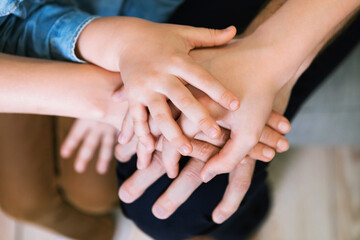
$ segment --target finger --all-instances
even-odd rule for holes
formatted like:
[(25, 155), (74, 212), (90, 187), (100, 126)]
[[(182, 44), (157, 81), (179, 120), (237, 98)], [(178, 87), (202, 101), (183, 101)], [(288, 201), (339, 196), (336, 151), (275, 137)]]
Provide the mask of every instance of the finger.
[(222, 45), (228, 42), (232, 39), (233, 39), (236, 34), (236, 28), (233, 26), (231, 26), (225, 29), (221, 30), (220, 30), (205, 28), (185, 27), (181, 27), (185, 30), (183, 33), (183, 37), (187, 39), (190, 45), (191, 49), (195, 48), (204, 47), (210, 47)]
[(145, 146), (140, 142), (138, 142), (136, 151), (137, 155), (137, 168), (141, 170), (142, 169), (146, 169), (149, 165), (151, 161), (152, 156), (152, 152), (148, 151), (147, 147)]
[(78, 124), (78, 120), (72, 127), (66, 138), (61, 147), (60, 153), (63, 158), (69, 158), (73, 153), (77, 146), (79, 146), (80, 143), (88, 129), (85, 125), (81, 124)]
[(214, 177), (218, 174), (227, 173), (232, 171), (240, 161), (237, 159), (243, 159), (256, 143), (252, 142), (242, 141), (237, 135), (236, 138), (229, 139), (220, 152), (210, 159), (204, 167), (201, 172), (201, 176), (204, 182), (208, 182)]
[(202, 181), (200, 177), (200, 171), (204, 164), (202, 161), (192, 158), (183, 169), (180, 174), (168, 188), (162, 196), (157, 200), (153, 206), (152, 211), (155, 216), (160, 219), (164, 219), (168, 218), (171, 214), (175, 212), (178, 207), (187, 200), (194, 191), (201, 185)]
[(114, 146), (115, 138), (114, 134), (106, 134), (102, 136), (101, 149), (100, 147), (99, 157), (96, 168), (99, 174), (104, 174), (107, 172), (108, 168), (113, 156), (113, 150)]
[(207, 142), (218, 147), (222, 147), (230, 137), (230, 131), (226, 129), (222, 128), (221, 127), (221, 132), (218, 138), (214, 139), (209, 138), (202, 132), (198, 132), (200, 133), (196, 134), (194, 138), (202, 141)]
[(146, 108), (140, 103), (136, 102), (132, 102), (129, 107), (131, 116), (133, 120), (134, 128), (135, 133), (138, 138), (139, 142), (140, 142), (147, 148), (149, 152), (153, 151), (155, 147), (154, 139), (151, 135), (149, 126), (148, 121), (148, 114)]
[(81, 173), (85, 171), (87, 166), (99, 144), (100, 138), (100, 133), (96, 131), (91, 131), (85, 138), (85, 139), (82, 145), (79, 150), (77, 157), (75, 160), (74, 165), (75, 170), (79, 173)]
[(197, 140), (193, 139), (191, 142), (193, 146), (193, 150), (194, 149), (190, 156), (199, 160), (203, 161), (204, 163), (217, 153), (218, 153), (220, 149), (217, 147), (207, 142)]
[(136, 153), (136, 150), (138, 142), (136, 137), (133, 137), (131, 141), (127, 144), (123, 145), (121, 144), (117, 144), (115, 148), (115, 158), (121, 162), (126, 162), (130, 160), (132, 156)]
[(229, 183), (227, 187), (224, 195), (222, 199), (218, 205), (213, 212), (212, 217), (214, 222), (221, 224), (231, 216), (239, 208), (240, 204), (244, 197), (250, 186), (253, 173), (255, 166), (255, 160), (250, 159), (243, 161), (229, 176)]
[(179, 168), (178, 163), (180, 159), (181, 155), (178, 152), (176, 148), (171, 145), (171, 144), (167, 139), (163, 138), (162, 145), (163, 150), (162, 151), (162, 157), (163, 165), (166, 171), (169, 178), (175, 178), (178, 174)]
[[(179, 170), (178, 163), (181, 156), (179, 155), (177, 151), (166, 139), (162, 138), (161, 146), (162, 150), (162, 157), (163, 165), (165, 168), (169, 178), (175, 178), (177, 175)], [(186, 135), (187, 136), (191, 139), (193, 139), (193, 136), (199, 131), (198, 127), (193, 124), (186, 116), (182, 115), (181, 115), (177, 121), (179, 125)], [(190, 155), (194, 155), (192, 151)]]
[(221, 132), (220, 128), (214, 119), (210, 116), (208, 112), (198, 101), (184, 85), (177, 79), (173, 80), (170, 85), (169, 83), (163, 94), (165, 94), (183, 114), (199, 127), (205, 134), (211, 138), (217, 138)]
[(218, 154), (208, 161), (201, 173), (202, 178), (206, 183), (218, 174), (227, 173), (231, 172), (236, 167), (240, 160), (244, 158), (247, 154), (258, 142), (267, 120), (270, 114), (271, 109), (272, 99), (260, 102), (255, 98), (250, 98), (242, 100), (242, 107), (237, 112), (233, 113), (231, 118), (233, 122), (229, 123), (232, 125), (230, 138)]
[(249, 157), (262, 161), (267, 162), (271, 161), (274, 158), (275, 154), (275, 150), (272, 148), (262, 143), (257, 143), (250, 151), (248, 154)]
[(181, 152), (182, 155), (188, 155), (192, 152), (192, 147), (189, 141), (185, 136), (180, 128), (174, 119), (173, 119), (171, 111), (166, 101), (165, 97), (157, 97), (152, 99), (148, 106), (150, 113), (156, 124), (166, 139), (177, 149)]
[(118, 141), (121, 144), (125, 144), (129, 143), (129, 141), (133, 138), (134, 134), (134, 130), (133, 123), (130, 113), (128, 112), (125, 117), (124, 121), (123, 122), (122, 128), (119, 134)]
[(265, 126), (263, 130), (259, 141), (264, 144), (272, 148), (277, 150), (279, 152), (283, 152), (288, 150), (289, 149), (289, 145), (288, 141), (285, 136), (282, 135), (273, 129), (267, 126)]
[(223, 106), (225, 108), (229, 110), (234, 111), (238, 109), (240, 105), (240, 101), (231, 91), (226, 88), (216, 79), (204, 68), (195, 62), (188, 56), (184, 56), (183, 60), (178, 60), (179, 63), (171, 65), (173, 66), (170, 72), (175, 75), (182, 79), (183, 79), (191, 85), (199, 89), (205, 93), (216, 102)]
[(163, 175), (165, 174), (165, 170), (162, 165), (161, 160), (160, 161), (161, 156), (159, 152), (155, 152), (153, 158), (149, 167), (143, 170), (138, 170), (129, 178), (122, 184), (119, 190), (119, 197), (122, 201), (126, 203), (130, 203), (134, 201), (142, 195), (145, 191), (150, 186)]
[(267, 124), (268, 125), (272, 128), (278, 131), (283, 134), (289, 133), (291, 129), (291, 125), (287, 118), (286, 118), (280, 114), (275, 111), (272, 111), (268, 119)]

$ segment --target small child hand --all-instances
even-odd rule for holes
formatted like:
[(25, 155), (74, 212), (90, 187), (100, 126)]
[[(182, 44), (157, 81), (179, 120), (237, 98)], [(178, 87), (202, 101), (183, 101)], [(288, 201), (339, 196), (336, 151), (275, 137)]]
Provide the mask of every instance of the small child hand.
[(74, 153), (77, 148), (79, 148), (77, 156), (74, 163), (74, 169), (79, 173), (83, 173), (86, 169), (88, 164), (93, 157), (95, 157), (95, 152), (99, 147), (99, 152), (98, 161), (96, 166), (96, 170), (101, 174), (105, 174), (113, 157), (114, 147), (116, 139), (116, 129), (110, 125), (103, 123), (95, 121), (89, 120), (84, 120), (78, 119), (73, 125), (71, 130), (62, 145), (60, 153), (63, 158), (68, 158)]

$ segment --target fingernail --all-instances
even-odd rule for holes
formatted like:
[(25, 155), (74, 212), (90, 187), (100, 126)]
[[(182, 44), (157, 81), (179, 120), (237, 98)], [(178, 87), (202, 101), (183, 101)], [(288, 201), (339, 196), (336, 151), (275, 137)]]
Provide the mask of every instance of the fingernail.
[(166, 218), (166, 213), (163, 208), (160, 207), (156, 205), (153, 208), (153, 212), (156, 217), (162, 219)]
[(223, 223), (226, 219), (224, 215), (220, 214), (218, 214), (214, 216), (214, 222), (218, 223), (219, 224)]
[(219, 129), (214, 127), (210, 127), (212, 128), (208, 129), (207, 134), (210, 138), (216, 138), (219, 134)]
[(130, 194), (126, 191), (122, 189), (120, 189), (119, 196), (122, 201), (127, 203), (132, 202), (132, 198)]
[(208, 174), (207, 172), (203, 178), (203, 182), (207, 183), (208, 182), (215, 177), (215, 174), (211, 172), (208, 172)]
[(273, 150), (271, 149), (266, 148), (264, 149), (263, 150), (263, 155), (268, 158), (272, 158), (271, 159), (273, 158), (275, 154)]
[(289, 147), (289, 145), (286, 141), (282, 140), (279, 140), (277, 144), (277, 148), (282, 151), (287, 151)]
[(190, 145), (189, 147), (186, 143), (185, 145), (182, 145), (179, 149), (179, 150), (182, 155), (189, 155), (191, 151)]
[(289, 129), (289, 124), (285, 122), (280, 122), (278, 125), (279, 130), (281, 130), (283, 132), (287, 132)]
[(231, 102), (230, 105), (230, 109), (233, 111), (237, 110), (239, 108), (240, 104), (241, 103), (237, 100), (235, 100)]

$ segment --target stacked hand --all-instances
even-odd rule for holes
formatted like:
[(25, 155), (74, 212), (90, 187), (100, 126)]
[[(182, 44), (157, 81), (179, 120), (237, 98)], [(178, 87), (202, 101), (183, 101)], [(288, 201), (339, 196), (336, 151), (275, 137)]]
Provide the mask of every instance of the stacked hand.
[[(230, 27), (224, 30), (216, 30), (176, 25), (154, 23), (140, 19), (123, 17), (115, 17), (111, 18), (99, 18), (90, 23), (80, 35), (77, 45), (77, 51), (79, 56), (86, 60), (109, 70), (121, 72), (129, 105), (129, 109), (135, 133), (141, 143), (139, 148), (153, 153), (155, 142), (149, 130), (147, 108), (165, 138), (184, 155), (191, 154), (192, 146), (172, 117), (167, 101), (168, 99), (210, 138), (219, 137), (220, 129), (216, 122), (209, 114), (205, 107), (201, 105), (183, 84), (190, 84), (200, 89), (217, 102), (227, 109), (234, 111), (239, 107), (239, 99), (228, 90), (207, 71), (189, 56), (190, 50), (200, 47), (210, 47), (222, 45), (230, 41), (236, 33), (235, 27)], [(120, 136), (122, 144), (130, 141), (132, 136), (127, 129), (123, 129)], [(150, 160), (139, 158), (138, 168), (146, 168)], [(121, 97), (121, 93), (115, 92), (114, 98)], [(113, 31), (115, 26), (118, 31)], [(128, 129), (132, 125), (127, 124)]]
[(99, 147), (99, 154), (96, 169), (101, 175), (106, 173), (110, 163), (112, 161), (117, 132), (115, 128), (110, 125), (103, 123), (95, 121), (89, 120), (82, 120), (78, 119), (73, 125), (72, 128), (67, 137), (63, 143), (60, 153), (63, 158), (69, 158), (78, 148), (78, 153), (74, 163), (74, 167), (77, 172), (81, 173), (85, 171), (87, 166), (89, 162), (95, 156), (95, 152)]
[[(223, 199), (213, 213), (214, 222), (221, 223), (233, 214), (238, 207), (250, 184), (255, 163), (254, 159), (266, 161), (271, 160), (276, 151), (281, 152), (287, 150), (289, 146), (287, 140), (281, 134), (287, 133), (290, 129), (290, 124), (286, 119), (276, 112), (271, 112), (272, 108), (284, 111), (291, 88), (286, 85), (283, 86), (280, 92), (276, 91), (269, 80), (268, 85), (256, 83), (256, 72), (241, 73), (239, 69), (243, 71), (247, 68), (251, 70), (244, 60), (241, 68), (233, 54), (234, 50), (241, 42), (237, 41), (223, 48), (198, 50), (193, 51), (192, 56), (200, 62), (213, 74), (230, 86), (234, 89), (242, 90), (242, 98), (245, 110), (240, 107), (242, 117), (240, 113), (228, 111), (209, 99), (206, 95), (192, 88), (193, 95), (203, 104), (222, 127), (221, 132), (221, 138), (216, 140), (208, 138), (182, 114), (178, 119), (178, 123), (186, 135), (192, 139), (193, 148), (192, 157), (180, 174), (165, 193), (158, 199), (153, 208), (154, 214), (160, 218), (167, 218), (181, 205), (202, 182), (200, 173), (208, 159), (218, 155), (221, 150), (228, 142), (228, 138), (235, 138), (230, 141), (240, 140), (240, 144), (246, 144), (246, 148), (240, 145), (235, 146), (235, 151), (228, 152), (230, 161), (229, 167), (229, 184)], [(166, 172), (173, 178), (177, 173), (177, 163), (179, 156), (175, 148), (171, 146), (166, 139), (160, 137), (159, 152), (154, 153), (152, 163), (147, 169), (135, 172), (122, 186), (119, 192), (120, 198), (127, 203), (135, 200), (154, 182)], [(125, 147), (120, 145), (117, 148), (117, 157), (122, 160), (126, 160), (134, 153), (136, 141), (134, 139), (130, 145)], [(248, 144), (246, 140), (247, 134), (253, 134), (252, 130), (260, 133), (255, 144)], [(260, 105), (270, 105), (269, 113), (265, 114), (256, 109)], [(281, 105), (272, 106), (275, 98), (281, 98)], [(266, 120), (259, 120), (255, 117), (266, 117)], [(251, 83), (256, 84), (257, 88), (253, 89)], [(258, 124), (264, 121), (264, 126)], [(237, 149), (242, 149), (239, 155)], [(240, 76), (247, 76), (242, 78), (236, 79)], [(251, 97), (250, 93), (256, 95)]]
[[(131, 141), (130, 145), (135, 147), (138, 154), (138, 168), (145, 169), (155, 157), (149, 168), (140, 173), (140, 176), (150, 170), (151, 179), (148, 183), (153, 182), (166, 171), (170, 177), (175, 177), (178, 173), (177, 163), (180, 157), (179, 152), (183, 155), (189, 155), (200, 161), (203, 166), (197, 168), (198, 179), (207, 182), (217, 174), (230, 173), (230, 184), (222, 202), (214, 213), (214, 220), (219, 223), (226, 219), (240, 203), (242, 196), (230, 197), (237, 192), (230, 189), (236, 188), (243, 175), (250, 182), (254, 159), (268, 161), (272, 159), (276, 151), (284, 151), (288, 149), (288, 144), (285, 138), (280, 135), (291, 130), (288, 121), (272, 111), (274, 101), (281, 88), (286, 88), (288, 81), (296, 76), (301, 65), (282, 58), (279, 49), (261, 41), (262, 37), (252, 35), (234, 42), (224, 47), (195, 50), (189, 55), (190, 50), (197, 47), (217, 46), (227, 43), (235, 33), (233, 28), (219, 32), (188, 27), (168, 25), (157, 25), (144, 21), (129, 18), (118, 22), (113, 19), (96, 21), (81, 34), (85, 36), (93, 31), (103, 31), (99, 27), (110, 21), (118, 24), (119, 29), (125, 30), (130, 34), (115, 35), (114, 39), (121, 43), (119, 47), (108, 49), (106, 45), (100, 52), (95, 46), (92, 51), (81, 51), (92, 45), (79, 39), (78, 50), (83, 58), (110, 70), (121, 72), (126, 94), (123, 89), (114, 93), (114, 99), (123, 99), (125, 95), (129, 105), (129, 113), (123, 122), (119, 142), (125, 144)], [(126, 191), (121, 191), (123, 200), (132, 201), (141, 194), (130, 193)], [(127, 147), (123, 154), (129, 157), (131, 148)], [(102, 58), (94, 57), (93, 52), (104, 54)], [(160, 152), (152, 154), (157, 142)], [(160, 160), (162, 166), (155, 170), (154, 165)], [(131, 32), (136, 26), (145, 31)], [(166, 217), (170, 214), (156, 214), (160, 217)], [(188, 196), (195, 189), (188, 188)], [(230, 204), (232, 200), (231, 210), (225, 210)], [(107, 59), (100, 63), (97, 59)], [(138, 42), (143, 39), (149, 39), (145, 42)], [(186, 82), (193, 86), (185, 87)], [(152, 118), (148, 117), (147, 107)], [(137, 32), (148, 33), (143, 36)], [(225, 89), (231, 89), (234, 95)], [(134, 132), (137, 137), (132, 140)], [(179, 110), (183, 115), (178, 117)], [(164, 45), (164, 39), (169, 40)]]

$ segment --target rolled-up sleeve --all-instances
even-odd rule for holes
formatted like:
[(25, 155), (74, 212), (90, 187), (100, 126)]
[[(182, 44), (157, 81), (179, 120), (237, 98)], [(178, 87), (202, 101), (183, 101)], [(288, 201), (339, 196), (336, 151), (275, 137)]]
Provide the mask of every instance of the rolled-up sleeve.
[(78, 37), (84, 27), (96, 17), (80, 10), (71, 4), (67, 4), (56, 1), (34, 0), (24, 0), (14, 9), (6, 15), (0, 17), (0, 48), (1, 52), (25, 56), (81, 62), (75, 55), (75, 45)]

